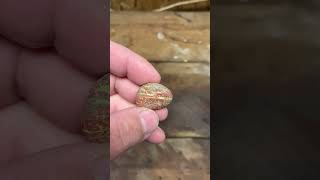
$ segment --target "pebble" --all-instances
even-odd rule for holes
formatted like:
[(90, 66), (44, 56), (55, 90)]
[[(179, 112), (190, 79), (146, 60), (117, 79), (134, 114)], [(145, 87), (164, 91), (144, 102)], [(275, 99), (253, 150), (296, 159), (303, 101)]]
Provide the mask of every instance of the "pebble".
[(137, 94), (136, 99), (136, 105), (139, 107), (144, 107), (149, 109), (156, 110), (162, 109), (169, 105), (171, 102), (173, 98), (172, 92), (166, 87), (163, 85), (156, 83), (149, 83), (140, 87)]

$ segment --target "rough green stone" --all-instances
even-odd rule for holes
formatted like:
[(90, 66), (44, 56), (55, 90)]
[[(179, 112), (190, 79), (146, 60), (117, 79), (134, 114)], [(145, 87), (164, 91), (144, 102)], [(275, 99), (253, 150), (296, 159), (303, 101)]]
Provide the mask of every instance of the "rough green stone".
[(86, 116), (83, 122), (83, 132), (90, 142), (98, 143), (102, 143), (109, 142), (109, 75), (107, 74), (100, 78), (90, 92), (88, 99), (87, 107), (86, 112)]

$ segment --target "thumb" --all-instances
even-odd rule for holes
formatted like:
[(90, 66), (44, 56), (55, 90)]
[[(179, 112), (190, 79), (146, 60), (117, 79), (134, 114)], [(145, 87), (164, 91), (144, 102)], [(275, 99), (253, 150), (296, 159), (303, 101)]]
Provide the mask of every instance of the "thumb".
[(112, 113), (110, 117), (110, 159), (114, 159), (120, 154), (128, 149), (134, 145), (146, 139), (151, 133), (157, 129), (159, 122), (159, 118), (155, 111), (150, 110), (145, 108), (133, 107)]

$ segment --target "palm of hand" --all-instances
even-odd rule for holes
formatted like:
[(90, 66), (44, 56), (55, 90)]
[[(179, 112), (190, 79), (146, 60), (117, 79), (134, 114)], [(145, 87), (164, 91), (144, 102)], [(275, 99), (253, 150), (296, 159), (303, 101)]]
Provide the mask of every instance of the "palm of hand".
[[(109, 72), (108, 52), (105, 39), (107, 17), (105, 13), (105, 1), (57, 1), (54, 7), (50, 2), (41, 1), (43, 6), (39, 8), (32, 6), (27, 1), (23, 3), (15, 1), (0, 1), (0, 60), (0, 119), (0, 166), (0, 175), (2, 179), (50, 179), (85, 179), (89, 179), (92, 175), (91, 168), (95, 166), (97, 160), (106, 157), (106, 145), (88, 144), (81, 134), (81, 122), (89, 90), (100, 76)], [(160, 82), (160, 76), (148, 62), (129, 51), (110, 43), (110, 74), (110, 133), (122, 138), (110, 144), (110, 151), (117, 155), (126, 148), (117, 146), (120, 142), (125, 143), (125, 137), (137, 138), (128, 145), (132, 146), (138, 142), (139, 138), (138, 131), (121, 129), (119, 124), (126, 125), (126, 118), (130, 118), (134, 113), (130, 114), (134, 108), (138, 109), (134, 104), (135, 93), (140, 85), (149, 82)], [(164, 133), (159, 127), (145, 137), (151, 142), (161, 142), (164, 138)], [(163, 109), (156, 112), (160, 120), (164, 120), (167, 115), (167, 110)], [(85, 170), (79, 172), (71, 168)], [(104, 159), (101, 168), (106, 164)], [(139, 127), (136, 123), (131, 127)], [(40, 168), (39, 164), (46, 164)], [(16, 17), (13, 21), (10, 17)]]
[[(107, 60), (108, 52), (105, 45), (106, 29), (105, 23), (107, 18), (104, 12), (104, 1), (59, 1), (24, 2), (12, 0), (9, 1), (0, 1), (0, 73), (0, 146), (0, 173), (1, 179), (92, 179), (92, 168), (98, 159), (103, 158), (105, 163), (107, 158), (105, 152), (105, 145), (88, 144), (81, 134), (81, 118), (86, 103), (89, 90), (100, 76), (107, 73)], [(74, 172), (73, 168), (84, 170)], [(34, 6), (33, 3), (40, 3), (40, 6)]]
[[(22, 163), (21, 159), (28, 163), (23, 167), (33, 173), (33, 167), (37, 167), (37, 163), (43, 163), (50, 162), (53, 169), (60, 169), (62, 174), (69, 170), (63, 164), (74, 159), (80, 159), (81, 163), (77, 163), (76, 167), (85, 166), (94, 161), (96, 157), (90, 157), (88, 148), (97, 153), (97, 156), (104, 156), (105, 146), (87, 144), (80, 132), (81, 132), (81, 123), (82, 113), (86, 103), (86, 98), (89, 90), (95, 82), (98, 76), (94, 77), (88, 73), (84, 73), (68, 62), (58, 54), (49, 50), (22, 50), (18, 60), (5, 57), (17, 57), (14, 50), (20, 47), (2, 39), (0, 42), (0, 55), (3, 59), (0, 63), (0, 71), (4, 73), (0, 80), (1, 84), (0, 107), (0, 130), (1, 134), (0, 138), (0, 164), (5, 167), (9, 160), (12, 165), (12, 169), (15, 169), (15, 165)], [(78, 154), (74, 153), (75, 150), (82, 152)], [(13, 51), (4, 51), (12, 48)], [(83, 173), (79, 173), (78, 176), (83, 176)], [(66, 160), (61, 162), (61, 158)], [(18, 172), (15, 176), (19, 176)]]

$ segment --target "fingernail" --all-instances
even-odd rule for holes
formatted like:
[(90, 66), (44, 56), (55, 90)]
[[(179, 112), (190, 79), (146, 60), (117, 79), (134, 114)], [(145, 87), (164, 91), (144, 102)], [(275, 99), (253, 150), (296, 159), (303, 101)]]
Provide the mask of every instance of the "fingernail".
[(159, 118), (157, 114), (154, 111), (150, 110), (145, 110), (141, 112), (140, 113), (140, 119), (144, 132), (144, 134), (147, 134), (153, 132), (158, 126), (159, 122)]

